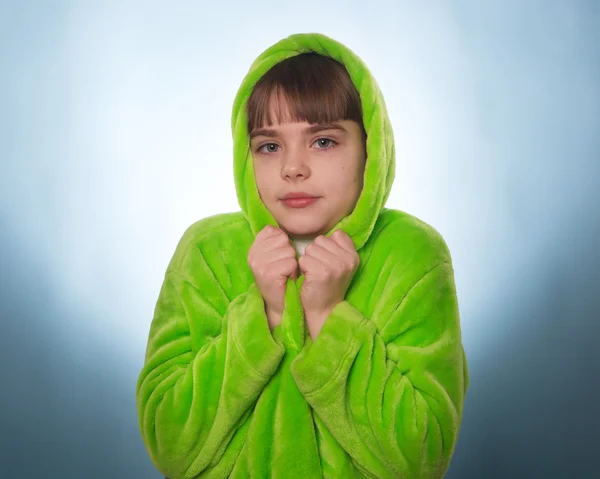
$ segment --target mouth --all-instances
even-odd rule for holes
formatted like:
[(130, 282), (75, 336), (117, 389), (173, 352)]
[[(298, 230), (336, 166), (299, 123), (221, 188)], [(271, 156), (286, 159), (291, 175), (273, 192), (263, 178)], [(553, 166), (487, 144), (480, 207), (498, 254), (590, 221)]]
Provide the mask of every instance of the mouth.
[(299, 198), (291, 198), (283, 199), (282, 202), (285, 206), (292, 208), (304, 208), (309, 206), (315, 203), (319, 198), (317, 197), (301, 197)]

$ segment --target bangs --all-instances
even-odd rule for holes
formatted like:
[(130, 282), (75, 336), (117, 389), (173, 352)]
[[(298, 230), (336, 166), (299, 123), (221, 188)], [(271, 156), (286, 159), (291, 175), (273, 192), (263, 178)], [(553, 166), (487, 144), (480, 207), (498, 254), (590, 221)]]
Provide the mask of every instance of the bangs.
[(353, 120), (360, 125), (366, 138), (362, 118), (362, 108), (359, 94), (352, 82), (348, 73), (344, 66), (331, 58), (314, 53), (305, 53), (287, 59), (275, 65), (257, 82), (246, 105), (248, 116), (248, 133), (251, 134), (254, 130), (278, 123), (297, 122), (305, 121), (311, 124), (329, 123), (341, 120)]

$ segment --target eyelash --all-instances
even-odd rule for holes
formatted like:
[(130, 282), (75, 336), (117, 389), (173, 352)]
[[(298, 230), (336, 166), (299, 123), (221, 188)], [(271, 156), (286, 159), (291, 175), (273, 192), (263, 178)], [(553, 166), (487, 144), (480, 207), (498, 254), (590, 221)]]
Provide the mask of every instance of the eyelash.
[[(318, 138), (313, 143), (313, 144), (317, 142), (322, 140), (326, 140), (330, 142), (331, 146), (326, 147), (322, 148), (316, 148), (319, 150), (326, 151), (330, 149), (335, 148), (338, 144), (338, 142), (330, 138), (322, 137)], [(256, 152), (259, 153), (272, 154), (276, 152), (265, 152), (261, 151), (264, 147), (269, 145), (276, 144), (277, 143), (271, 142), (267, 142), (257, 147)]]

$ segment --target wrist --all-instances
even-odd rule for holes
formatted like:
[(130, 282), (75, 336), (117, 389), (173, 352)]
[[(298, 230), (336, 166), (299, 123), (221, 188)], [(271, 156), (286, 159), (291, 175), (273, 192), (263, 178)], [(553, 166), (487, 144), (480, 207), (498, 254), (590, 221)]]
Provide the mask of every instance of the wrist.
[(305, 311), (305, 317), (307, 329), (309, 334), (313, 340), (315, 340), (328, 317), (329, 317), (333, 308), (329, 308), (325, 310), (317, 310)]
[(282, 312), (279, 312), (274, 310), (270, 308), (265, 307), (265, 312), (271, 331), (276, 326), (281, 323), (282, 319)]
[(269, 315), (276, 316), (282, 316), (283, 312), (283, 311), (265, 305), (265, 313)]
[(335, 306), (331, 306), (324, 309), (319, 309), (305, 310), (305, 318), (317, 321), (321, 321), (324, 322), (331, 313)]

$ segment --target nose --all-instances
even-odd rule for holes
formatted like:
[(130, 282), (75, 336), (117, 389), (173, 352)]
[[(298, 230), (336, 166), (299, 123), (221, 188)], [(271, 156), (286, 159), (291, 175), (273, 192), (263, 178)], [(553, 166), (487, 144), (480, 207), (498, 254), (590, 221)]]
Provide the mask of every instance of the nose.
[(306, 153), (299, 150), (289, 150), (283, 155), (282, 172), (283, 179), (295, 179), (299, 177), (307, 178), (310, 174), (310, 170), (307, 161)]

